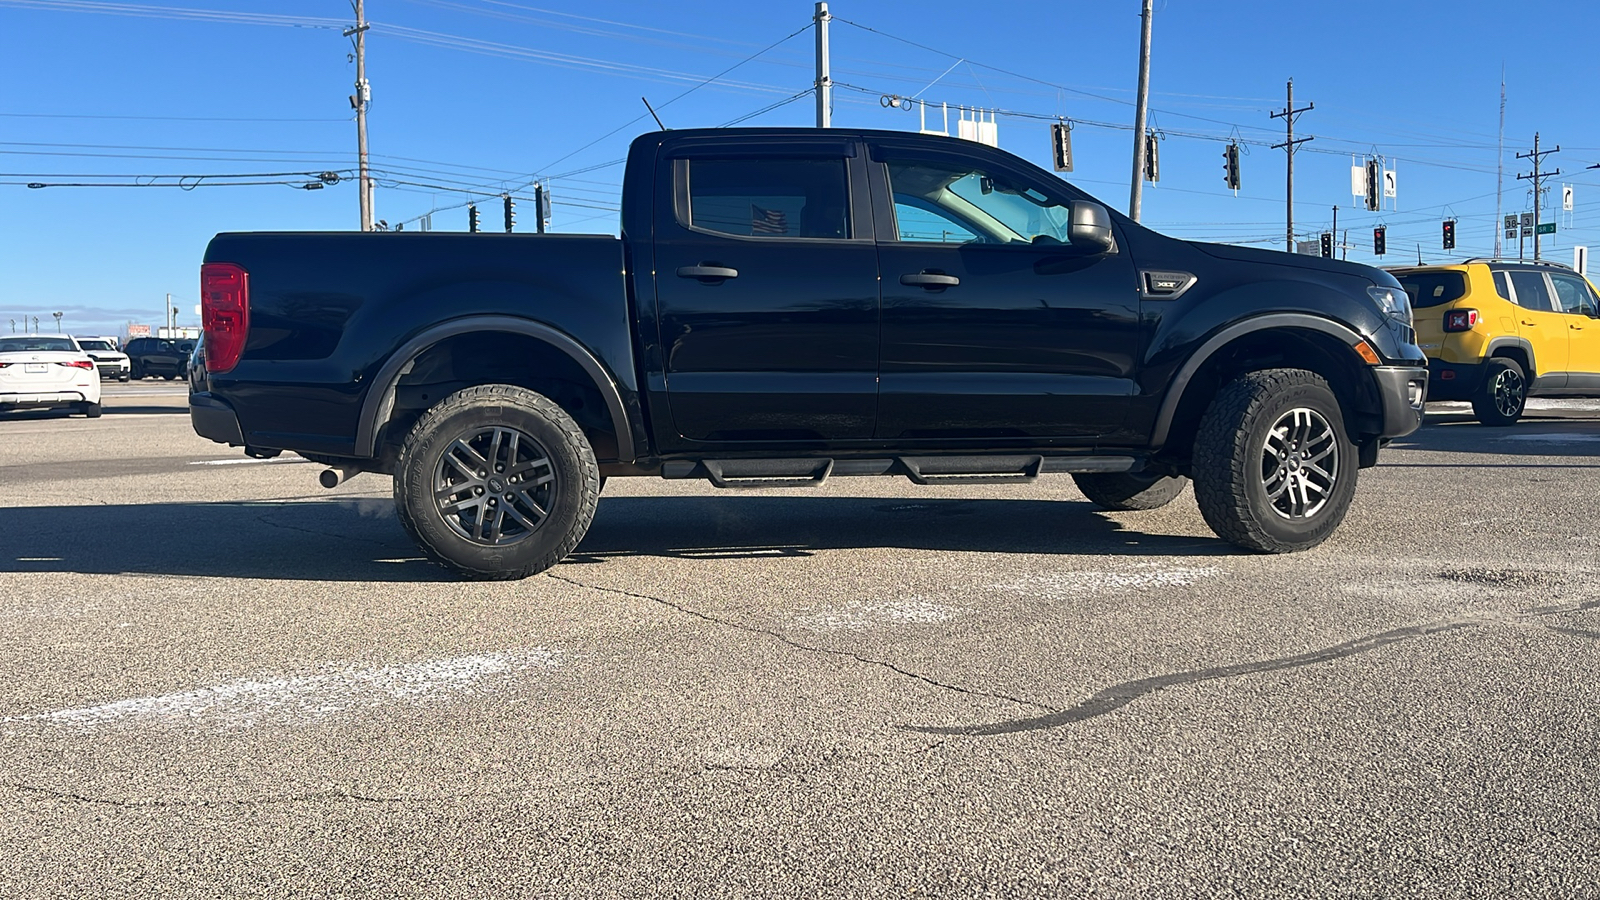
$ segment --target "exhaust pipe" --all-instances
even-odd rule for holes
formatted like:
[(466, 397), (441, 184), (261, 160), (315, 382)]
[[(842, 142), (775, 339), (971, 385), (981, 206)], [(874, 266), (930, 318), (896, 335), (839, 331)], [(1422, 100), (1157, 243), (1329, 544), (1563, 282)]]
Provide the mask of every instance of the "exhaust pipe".
[(327, 469), (319, 473), (318, 479), (321, 486), (327, 489), (332, 489), (361, 473), (361, 469), (354, 467), (337, 467)]

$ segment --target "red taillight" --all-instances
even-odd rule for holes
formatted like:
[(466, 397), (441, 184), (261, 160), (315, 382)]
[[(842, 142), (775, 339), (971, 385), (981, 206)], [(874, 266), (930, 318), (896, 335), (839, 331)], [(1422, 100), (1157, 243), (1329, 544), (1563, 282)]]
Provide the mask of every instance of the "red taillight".
[(201, 298), (205, 364), (209, 372), (227, 372), (235, 367), (244, 349), (249, 327), (248, 273), (240, 266), (229, 263), (204, 263), (201, 272)]
[(85, 369), (93, 369), (96, 365), (90, 360), (74, 360), (70, 361), (57, 361), (56, 364), (61, 366)]
[(1462, 332), (1469, 331), (1480, 322), (1479, 312), (1475, 309), (1456, 309), (1447, 311), (1444, 320), (1444, 332)]

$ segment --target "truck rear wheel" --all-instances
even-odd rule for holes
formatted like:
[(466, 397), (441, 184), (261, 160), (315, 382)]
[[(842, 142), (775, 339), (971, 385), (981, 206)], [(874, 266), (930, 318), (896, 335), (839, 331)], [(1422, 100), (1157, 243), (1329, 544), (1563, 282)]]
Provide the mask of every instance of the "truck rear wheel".
[(1180, 476), (1167, 476), (1131, 473), (1081, 473), (1073, 476), (1079, 489), (1089, 501), (1104, 509), (1119, 511), (1152, 510), (1167, 505), (1181, 493), (1187, 480)]
[(402, 446), (394, 478), (394, 497), (402, 525), (428, 557), (472, 580), (507, 580), (523, 578), (552, 567), (575, 548), (589, 528), (599, 499), (600, 477), (592, 448), (572, 418), (550, 399), (512, 385), (482, 385), (457, 391), (427, 411), (413, 428)]
[(1208, 525), (1223, 539), (1250, 550), (1272, 553), (1294, 552), (1314, 548), (1329, 536), (1343, 520), (1355, 494), (1358, 469), (1357, 451), (1346, 433), (1339, 403), (1322, 376), (1300, 369), (1269, 369), (1247, 373), (1223, 386), (1200, 421), (1192, 462), (1196, 501)]

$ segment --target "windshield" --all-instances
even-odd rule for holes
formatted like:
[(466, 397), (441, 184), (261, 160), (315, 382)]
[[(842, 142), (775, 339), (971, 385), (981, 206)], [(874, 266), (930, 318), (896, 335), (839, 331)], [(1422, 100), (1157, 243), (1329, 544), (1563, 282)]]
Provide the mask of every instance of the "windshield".
[(105, 351), (110, 351), (115, 350), (108, 341), (103, 340), (85, 339), (81, 339), (78, 343), (82, 349), (86, 350)]
[(0, 338), (0, 353), (15, 352), (46, 351), (53, 351), (76, 352), (77, 348), (69, 338), (33, 336), (31, 337), (12, 337)]

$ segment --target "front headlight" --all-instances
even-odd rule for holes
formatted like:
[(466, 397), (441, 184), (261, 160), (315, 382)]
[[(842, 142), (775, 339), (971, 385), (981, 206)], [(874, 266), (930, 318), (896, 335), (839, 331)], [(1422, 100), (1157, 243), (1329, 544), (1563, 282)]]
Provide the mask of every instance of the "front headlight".
[(1413, 327), (1413, 318), (1408, 296), (1403, 289), (1374, 285), (1366, 290), (1385, 314), (1408, 327)]

